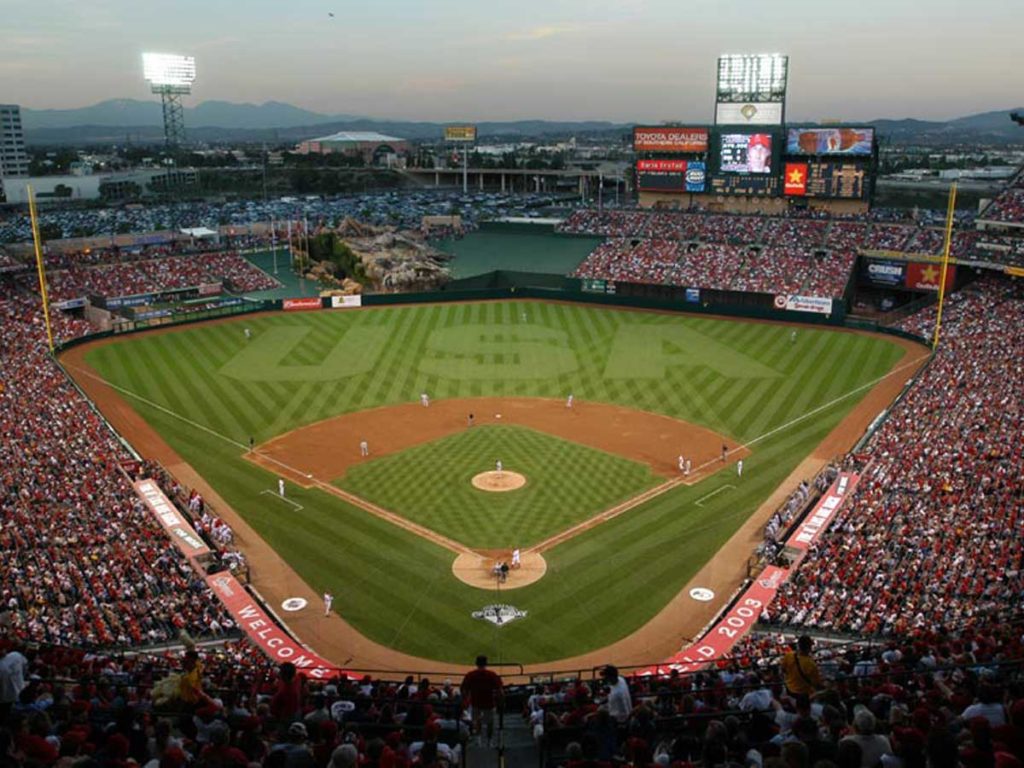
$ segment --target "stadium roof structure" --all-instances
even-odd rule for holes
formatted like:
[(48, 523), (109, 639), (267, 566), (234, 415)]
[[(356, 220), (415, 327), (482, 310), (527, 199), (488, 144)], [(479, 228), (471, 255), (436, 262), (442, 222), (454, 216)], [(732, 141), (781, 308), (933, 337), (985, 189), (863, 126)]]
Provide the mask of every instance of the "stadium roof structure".
[(329, 135), (310, 139), (311, 142), (361, 142), (368, 143), (391, 142), (400, 142), (405, 140), (400, 138), (386, 135), (370, 131), (366, 132), (354, 131), (342, 131)]

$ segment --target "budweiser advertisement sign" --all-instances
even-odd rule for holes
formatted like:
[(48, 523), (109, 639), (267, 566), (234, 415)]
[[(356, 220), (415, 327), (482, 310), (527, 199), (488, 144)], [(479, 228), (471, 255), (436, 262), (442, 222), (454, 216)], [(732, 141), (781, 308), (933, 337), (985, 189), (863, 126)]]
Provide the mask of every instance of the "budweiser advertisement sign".
[(660, 126), (658, 127), (635, 127), (634, 132), (634, 150), (638, 152), (692, 153), (703, 153), (708, 151), (708, 132), (706, 128), (688, 128)]
[(292, 298), (283, 300), (282, 308), (286, 311), (311, 310), (316, 310), (322, 308), (322, 300), (318, 297), (307, 297), (303, 298)]

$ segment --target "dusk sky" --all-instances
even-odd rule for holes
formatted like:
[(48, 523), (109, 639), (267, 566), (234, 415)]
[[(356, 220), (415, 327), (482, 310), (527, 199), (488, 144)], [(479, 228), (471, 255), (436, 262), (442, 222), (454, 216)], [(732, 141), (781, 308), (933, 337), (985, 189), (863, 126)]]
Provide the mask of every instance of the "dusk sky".
[(1020, 56), (1020, 36), (1024, 26), (1024, 0), (525, 0), (469, 3), (464, 0), (231, 0), (0, 0), (0, 102), (39, 108), (73, 108), (112, 98), (152, 99), (141, 75), (141, 53), (145, 50), (190, 54), (197, 59), (198, 78), (188, 106), (210, 99), (244, 102), (283, 101), (320, 112), (421, 120), (600, 119), (619, 121), (712, 120), (716, 56), (729, 52), (781, 52), (791, 55), (787, 118), (795, 120), (843, 119), (864, 120), (881, 117), (946, 118), (1024, 104), (1024, 68)]

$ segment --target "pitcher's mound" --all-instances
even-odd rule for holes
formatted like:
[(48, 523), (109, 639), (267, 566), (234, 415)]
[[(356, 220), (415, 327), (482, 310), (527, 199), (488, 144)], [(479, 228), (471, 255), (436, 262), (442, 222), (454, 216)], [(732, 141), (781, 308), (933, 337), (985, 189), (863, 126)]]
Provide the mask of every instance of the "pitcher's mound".
[(474, 476), (471, 481), (473, 486), (481, 490), (491, 492), (506, 492), (516, 490), (524, 486), (528, 480), (520, 473), (504, 470), (500, 472), (494, 471), (483, 472)]

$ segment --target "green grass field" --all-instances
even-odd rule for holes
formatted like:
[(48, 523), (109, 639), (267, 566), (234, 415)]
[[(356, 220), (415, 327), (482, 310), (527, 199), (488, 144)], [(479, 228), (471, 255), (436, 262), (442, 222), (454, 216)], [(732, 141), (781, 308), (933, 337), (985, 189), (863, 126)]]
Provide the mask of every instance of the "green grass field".
[[(659, 482), (647, 466), (525, 428), (510, 426), (482, 426), (349, 469), (340, 487), (473, 548), (527, 547), (632, 497)], [(512, 492), (495, 493), (474, 489), (470, 479), (479, 472), (494, 470), (496, 458), (501, 458), (504, 468), (527, 476), (527, 486)]]
[[(493, 658), (527, 663), (558, 659), (604, 646), (636, 630), (665, 604), (868, 390), (837, 400), (887, 373), (903, 352), (895, 343), (854, 334), (807, 328), (790, 344), (790, 328), (768, 324), (535, 302), (494, 302), (292, 314), (282, 313), (128, 339), (89, 352), (88, 361), (112, 383), (194, 423), (134, 400), (135, 407), (297, 571), (316, 590), (332, 590), (337, 611), (370, 638), (409, 653), (462, 664), (481, 651)], [(457, 581), (451, 572), (452, 553), (319, 490), (294, 491), (302, 511), (283, 510), (279, 501), (259, 493), (274, 486), (275, 478), (240, 457), (250, 434), (259, 441), (331, 415), (417, 399), (422, 390), (437, 398), (500, 395), (561, 397), (572, 390), (578, 398), (630, 406), (692, 421), (753, 445), (742, 480), (724, 472), (694, 486), (678, 488), (546, 552), (549, 572), (539, 582), (515, 591), (511, 602), (529, 612), (528, 618), (499, 629), (469, 616), (495, 597)], [(442, 503), (436, 522), (471, 538), (474, 522), (445, 518)], [(731, 486), (697, 506), (695, 502), (727, 484)], [(254, 339), (246, 344), (242, 327), (251, 327)]]

